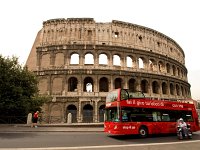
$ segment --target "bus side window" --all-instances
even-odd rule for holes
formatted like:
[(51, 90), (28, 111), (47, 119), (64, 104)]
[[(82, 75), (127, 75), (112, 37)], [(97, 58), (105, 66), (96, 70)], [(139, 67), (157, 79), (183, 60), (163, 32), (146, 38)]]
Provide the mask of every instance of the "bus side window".
[(161, 119), (160, 112), (152, 112), (153, 120), (154, 121), (161, 121)]
[(162, 114), (162, 121), (170, 121), (170, 118), (168, 114)]

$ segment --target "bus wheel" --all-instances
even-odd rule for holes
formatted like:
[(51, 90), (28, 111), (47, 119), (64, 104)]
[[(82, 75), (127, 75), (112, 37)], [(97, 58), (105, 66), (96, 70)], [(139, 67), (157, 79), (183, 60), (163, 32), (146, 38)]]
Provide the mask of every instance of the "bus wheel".
[(139, 132), (139, 136), (143, 138), (147, 137), (148, 135), (148, 131), (147, 127), (143, 126), (141, 128), (140, 126)]

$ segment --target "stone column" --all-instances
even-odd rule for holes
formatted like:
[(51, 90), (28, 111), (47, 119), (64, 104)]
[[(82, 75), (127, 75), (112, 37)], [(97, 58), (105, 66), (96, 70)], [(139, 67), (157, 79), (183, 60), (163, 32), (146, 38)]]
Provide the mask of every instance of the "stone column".
[(94, 102), (95, 106), (94, 105), (95, 108), (95, 112), (94, 110), (95, 115), (93, 120), (95, 123), (98, 122), (98, 101), (95, 100)]
[(79, 98), (78, 109), (78, 116), (77, 121), (78, 123), (82, 122), (82, 118), (81, 115), (82, 111), (81, 106), (81, 102)]

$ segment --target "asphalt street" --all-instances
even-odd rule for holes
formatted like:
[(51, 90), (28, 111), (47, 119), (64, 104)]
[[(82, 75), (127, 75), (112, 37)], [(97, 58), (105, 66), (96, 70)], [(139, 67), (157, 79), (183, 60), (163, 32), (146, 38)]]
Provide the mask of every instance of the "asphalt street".
[(90, 125), (80, 126), (74, 126), (52, 125), (48, 126), (44, 125), (37, 128), (32, 128), (26, 125), (0, 125), (0, 150), (16, 149), (19, 150), (23, 149), (30, 150), (35, 149), (33, 150), (54, 149), (79, 149), (84, 150), (88, 149), (103, 150), (111, 149), (116, 150), (120, 149), (121, 150), (127, 150), (132, 149), (137, 150), (160, 150), (158, 149), (167, 150), (180, 150), (178, 149), (184, 150), (188, 149), (195, 150), (200, 149), (200, 132), (195, 132), (192, 140), (187, 140), (179, 141), (175, 135), (167, 135), (152, 136), (148, 138), (144, 139), (139, 138), (135, 136), (109, 136), (103, 132), (103, 127), (100, 125), (88, 126)]

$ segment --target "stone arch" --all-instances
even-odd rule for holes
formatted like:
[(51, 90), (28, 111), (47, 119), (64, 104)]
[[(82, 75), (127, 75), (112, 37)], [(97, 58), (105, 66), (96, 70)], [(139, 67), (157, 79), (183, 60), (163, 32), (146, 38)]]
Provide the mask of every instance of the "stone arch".
[(159, 61), (158, 64), (158, 70), (159, 72), (163, 72), (165, 68), (164, 67), (164, 63), (161, 61)]
[(180, 68), (178, 66), (177, 71), (177, 73), (178, 77), (182, 77), (180, 75)]
[(172, 65), (172, 75), (174, 75), (175, 77), (176, 73), (176, 69), (175, 65)]
[(162, 82), (162, 94), (167, 94), (167, 86), (166, 82)]
[(46, 78), (42, 78), (40, 79), (39, 80), (38, 86), (39, 92), (39, 94), (47, 94), (46, 91), (47, 93), (48, 87), (48, 80)]
[(64, 54), (62, 53), (57, 53), (55, 56), (55, 66), (58, 67), (64, 66)]
[(79, 64), (79, 54), (77, 53), (72, 53), (70, 57), (70, 64)]
[(104, 65), (108, 65), (108, 57), (105, 53), (101, 53), (99, 56), (99, 64), (102, 65), (100, 64)]
[(148, 93), (148, 81), (144, 79), (142, 80), (141, 81), (141, 91), (144, 93)]
[(143, 57), (139, 57), (138, 60), (138, 68), (140, 69), (144, 69), (145, 68), (144, 59)]
[(181, 79), (183, 76), (183, 70), (181, 68), (180, 73)]
[(113, 56), (113, 65), (116, 66), (121, 66), (121, 60), (120, 55), (116, 54), (114, 55)]
[(44, 54), (43, 56), (42, 54), (41, 61), (41, 66), (42, 68), (46, 68), (50, 66), (50, 54)]
[(55, 104), (51, 106), (50, 109), (50, 117), (49, 122), (52, 123), (61, 123), (62, 121), (62, 115), (63, 117), (62, 112), (62, 108), (59, 104)]
[(55, 95), (60, 95), (62, 91), (63, 85), (63, 79), (60, 77), (55, 77), (54, 79), (53, 77), (53, 80), (52, 84), (53, 82), (52, 87), (52, 93)]
[(76, 123), (77, 121), (77, 107), (75, 105), (71, 104), (67, 106), (66, 111), (66, 122), (68, 118), (68, 114), (71, 113), (72, 115), (72, 123)]
[(180, 95), (180, 88), (178, 84), (176, 84), (176, 93), (179, 97)]
[(89, 104), (87, 104), (83, 106), (83, 114), (82, 112), (83, 117), (83, 121), (81, 122), (88, 123), (93, 122), (93, 106)]
[(156, 66), (156, 61), (153, 59), (149, 59), (149, 70), (151, 71), (155, 71), (156, 69), (155, 70)]
[(85, 63), (83, 64), (94, 64), (94, 55), (91, 53), (86, 53), (85, 56)]
[(131, 57), (130, 56), (126, 56), (126, 66), (129, 67), (133, 67), (133, 61)]
[(116, 78), (114, 81), (114, 87), (115, 89), (120, 88), (122, 88), (122, 79), (120, 78)]
[(98, 111), (99, 113), (99, 122), (104, 122), (104, 117), (105, 109), (105, 105), (104, 104), (100, 106)]
[(93, 79), (90, 77), (86, 77), (84, 80), (83, 91), (86, 92), (93, 92), (94, 88), (94, 86)]
[(108, 92), (109, 90), (109, 86), (108, 79), (106, 77), (102, 77), (101, 79), (100, 77), (99, 84), (99, 92)]
[(166, 67), (167, 73), (170, 73), (171, 67), (169, 63), (166, 63)]
[(137, 86), (136, 88), (137, 84), (136, 86), (136, 80), (133, 78), (131, 78), (128, 83), (128, 88), (129, 90), (134, 92), (137, 91)]
[(70, 77), (68, 80), (68, 91), (73, 92), (77, 91), (77, 89), (78, 81), (76, 77)]
[(170, 85), (170, 94), (173, 95), (174, 95), (174, 89), (175, 91), (174, 86), (171, 82)]
[(183, 86), (181, 86), (181, 90), (182, 96), (186, 96), (185, 95)]
[(159, 85), (157, 81), (153, 81), (152, 84), (152, 92), (155, 94), (159, 94)]

